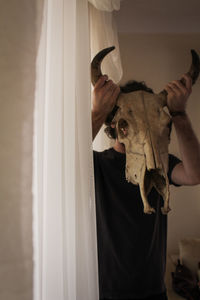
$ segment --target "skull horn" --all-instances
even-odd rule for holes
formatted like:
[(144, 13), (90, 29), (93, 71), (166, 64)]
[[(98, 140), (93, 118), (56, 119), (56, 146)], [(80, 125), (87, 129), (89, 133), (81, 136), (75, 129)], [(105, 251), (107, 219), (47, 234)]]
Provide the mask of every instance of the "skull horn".
[(97, 54), (92, 61), (91, 66), (91, 79), (93, 86), (95, 85), (98, 80), (102, 75), (101, 68), (101, 63), (104, 58), (107, 54), (115, 49), (115, 47), (114, 46), (104, 49)]

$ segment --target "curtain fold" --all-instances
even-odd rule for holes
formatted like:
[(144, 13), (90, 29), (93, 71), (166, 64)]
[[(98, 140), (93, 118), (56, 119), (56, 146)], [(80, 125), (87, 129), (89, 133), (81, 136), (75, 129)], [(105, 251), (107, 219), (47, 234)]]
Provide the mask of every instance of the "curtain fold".
[(45, 0), (42, 37), (40, 43), (37, 66), (37, 82), (35, 112), (35, 132), (34, 141), (35, 149), (34, 172), (34, 262), (35, 266), (34, 283), (34, 300), (98, 300), (98, 292), (97, 246), (92, 156), (92, 148), (90, 90), (90, 77), (89, 68), (90, 64), (88, 18), (88, 5), (87, 0)]

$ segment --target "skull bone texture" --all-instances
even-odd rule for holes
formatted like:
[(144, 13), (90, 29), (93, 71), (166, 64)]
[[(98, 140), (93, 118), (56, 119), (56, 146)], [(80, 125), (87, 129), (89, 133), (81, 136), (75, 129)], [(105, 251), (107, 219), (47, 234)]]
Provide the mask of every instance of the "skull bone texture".
[[(164, 200), (164, 205), (161, 209), (163, 214), (167, 214), (170, 210), (169, 205), (169, 185), (167, 173), (168, 171), (168, 147), (170, 139), (171, 116), (163, 109), (167, 104), (167, 92), (164, 90), (158, 94), (141, 90), (134, 91), (130, 89), (128, 93), (124, 93), (122, 87), (116, 105), (111, 116), (113, 116), (112, 121), (116, 126), (117, 140), (125, 145), (126, 157), (126, 180), (140, 187), (140, 192), (144, 207), (144, 213), (150, 214), (156, 211), (150, 205), (147, 197), (153, 186)], [(91, 64), (91, 73), (92, 83), (94, 86), (101, 75), (101, 63), (103, 59), (115, 47), (109, 47), (99, 52), (94, 58)], [(197, 53), (191, 49), (192, 57), (192, 63), (188, 74), (191, 76), (193, 85), (199, 75), (200, 67), (200, 62)], [(183, 78), (181, 83), (185, 84)]]

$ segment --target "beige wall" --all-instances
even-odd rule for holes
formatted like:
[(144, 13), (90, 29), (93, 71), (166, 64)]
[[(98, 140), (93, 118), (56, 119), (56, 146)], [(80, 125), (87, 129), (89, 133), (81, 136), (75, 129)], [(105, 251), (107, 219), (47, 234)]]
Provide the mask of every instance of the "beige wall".
[[(0, 126), (0, 300), (28, 300), (32, 299), (32, 293), (33, 263), (32, 256), (33, 252), (32, 247), (32, 157), (33, 123), (35, 79), (36, 75), (35, 68), (36, 52), (39, 36), (36, 31), (41, 26), (35, 22), (41, 20), (41, 12), (38, 16), (36, 5), (37, 1), (29, 0), (11, 1), (1, 0), (0, 19)], [(42, 7), (42, 1), (38, 0), (38, 4)]]
[[(121, 82), (125, 82), (132, 79), (145, 81), (147, 85), (153, 88), (156, 93), (162, 90), (167, 82), (175, 79), (179, 79), (182, 74), (188, 71), (191, 62), (190, 49), (195, 49), (200, 56), (200, 34), (146, 34), (120, 33), (119, 38), (120, 48), (124, 74)], [(200, 186), (182, 187), (179, 188), (171, 187), (171, 194), (170, 205), (173, 210), (169, 213), (168, 228), (168, 249), (170, 253), (178, 251), (178, 242), (182, 237), (195, 236), (200, 237)], [(193, 88), (193, 92), (188, 103), (188, 113), (192, 121), (193, 127), (200, 141), (200, 78)], [(175, 133), (173, 129), (170, 147), (170, 152), (180, 157)]]

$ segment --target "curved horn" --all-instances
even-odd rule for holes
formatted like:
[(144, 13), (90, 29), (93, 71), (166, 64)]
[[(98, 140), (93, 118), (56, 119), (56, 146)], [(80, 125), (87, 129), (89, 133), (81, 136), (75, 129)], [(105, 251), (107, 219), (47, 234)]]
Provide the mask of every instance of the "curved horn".
[(91, 79), (93, 86), (95, 85), (98, 80), (102, 75), (101, 68), (101, 63), (104, 58), (107, 54), (115, 49), (115, 48), (113, 45), (112, 47), (106, 48), (99, 52), (93, 59), (91, 63)]
[[(199, 75), (200, 71), (200, 60), (198, 55), (195, 50), (192, 49), (191, 52), (192, 58), (192, 62), (189, 71), (186, 73), (191, 77), (192, 81), (192, 85), (194, 85)], [(164, 97), (163, 106), (166, 106), (166, 98), (168, 93), (165, 89), (159, 94), (163, 94)], [(183, 78), (180, 80), (183, 85), (185, 85), (185, 79)]]
[[(199, 75), (200, 71), (200, 60), (198, 55), (195, 50), (192, 49), (191, 51), (192, 59), (192, 63), (190, 68), (188, 72), (186, 73), (191, 77), (192, 81), (192, 85), (195, 84), (196, 81)], [(181, 81), (184, 85), (185, 83), (184, 81), (183, 83), (181, 79)]]

